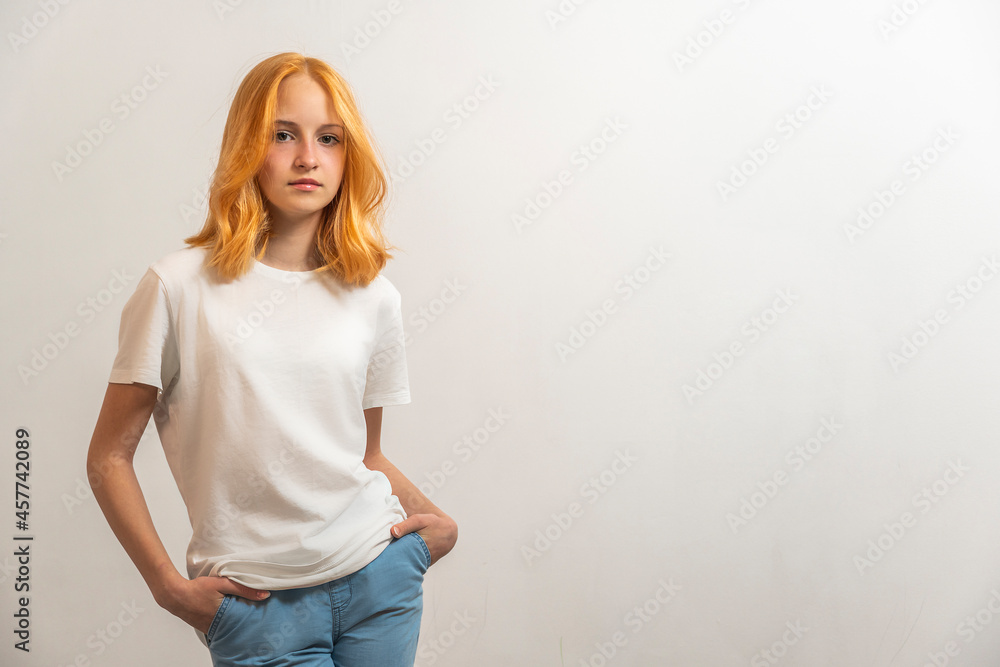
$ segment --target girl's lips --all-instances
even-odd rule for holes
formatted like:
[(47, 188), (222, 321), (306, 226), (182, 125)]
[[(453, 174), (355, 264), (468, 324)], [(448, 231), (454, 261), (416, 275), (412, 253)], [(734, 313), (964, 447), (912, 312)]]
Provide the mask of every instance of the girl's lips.
[(318, 184), (308, 183), (291, 183), (292, 187), (301, 190), (305, 191), (309, 191), (316, 190), (319, 186)]

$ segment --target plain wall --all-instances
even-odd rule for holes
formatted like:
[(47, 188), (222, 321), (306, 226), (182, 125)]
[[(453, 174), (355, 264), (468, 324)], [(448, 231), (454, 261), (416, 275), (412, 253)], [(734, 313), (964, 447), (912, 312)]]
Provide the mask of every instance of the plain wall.
[[(242, 76), (262, 58), (289, 49), (324, 58), (348, 78), (394, 175), (386, 234), (399, 251), (385, 273), (402, 292), (412, 404), (385, 410), (383, 444), (386, 455), (460, 523), (458, 547), (428, 572), (418, 665), (693, 665), (985, 665), (1000, 662), (1000, 492), (998, 488), (998, 195), (1000, 7), (986, 0), (526, 2), (69, 2), (16, 0), (1, 8), (4, 148), (0, 188), (3, 358), (0, 475), (0, 664), (170, 667), (212, 664), (192, 628), (158, 607), (89, 492), (84, 461), (116, 349), (120, 311), (146, 268), (200, 228), (229, 103)], [(139, 476), (159, 534), (181, 572), (191, 528), (151, 423), (136, 456)], [(14, 650), (18, 541), (30, 541), (30, 654)], [(16, 428), (30, 431), (29, 529), (15, 528)]]

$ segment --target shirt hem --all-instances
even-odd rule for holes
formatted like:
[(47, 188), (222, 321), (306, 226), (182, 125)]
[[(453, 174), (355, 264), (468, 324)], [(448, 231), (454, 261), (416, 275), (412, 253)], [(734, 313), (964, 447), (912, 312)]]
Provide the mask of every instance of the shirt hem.
[(350, 575), (364, 568), (378, 557), (392, 541), (391, 535), (370, 551), (370, 557), (362, 561), (360, 565), (348, 571), (343, 571), (338, 567), (328, 569), (306, 576), (298, 576), (290, 578), (271, 577), (249, 573), (239, 574), (225, 574), (225, 564), (216, 576), (223, 576), (235, 582), (254, 589), (273, 591), (311, 587), (339, 579)]
[(382, 396), (377, 396), (369, 397), (362, 402), (363, 409), (367, 409), (375, 407), (382, 407), (386, 406), (407, 404), (411, 402), (411, 398), (409, 392), (403, 392)]
[(138, 383), (151, 385), (162, 391), (162, 386), (160, 378), (158, 374), (154, 374), (126, 369), (118, 369), (111, 372), (109, 379), (109, 383), (122, 384), (131, 384)]

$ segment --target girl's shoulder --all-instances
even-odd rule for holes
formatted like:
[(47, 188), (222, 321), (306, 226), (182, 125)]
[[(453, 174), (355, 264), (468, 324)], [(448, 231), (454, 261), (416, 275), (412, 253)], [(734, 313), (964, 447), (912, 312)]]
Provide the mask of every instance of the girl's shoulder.
[(188, 282), (203, 274), (207, 269), (208, 249), (199, 247), (186, 247), (172, 251), (155, 261), (149, 266), (150, 270), (157, 274), (166, 286), (177, 286)]
[(373, 297), (382, 303), (392, 306), (398, 305), (401, 300), (401, 293), (397, 288), (384, 273), (379, 273), (373, 281), (368, 285), (367, 289), (371, 291)]

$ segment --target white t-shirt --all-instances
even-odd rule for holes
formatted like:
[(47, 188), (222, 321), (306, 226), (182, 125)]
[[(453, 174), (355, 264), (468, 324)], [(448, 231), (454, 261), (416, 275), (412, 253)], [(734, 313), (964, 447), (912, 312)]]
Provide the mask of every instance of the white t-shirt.
[(251, 271), (233, 282), (221, 282), (205, 264), (207, 249), (186, 247), (152, 263), (122, 311), (118, 350), (110, 377), (112, 383), (144, 383), (160, 388), (153, 417), (170, 468), (188, 511), (193, 533), (186, 557), (188, 576), (225, 576), (252, 588), (274, 590), (311, 586), (351, 574), (375, 559), (392, 539), (389, 528), (407, 517), (386, 476), (363, 465), (367, 439), (363, 409), (410, 402), (399, 291), (382, 274), (366, 287), (351, 286), (325, 273), (284, 271), (255, 261)]

